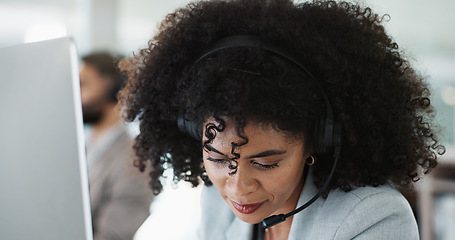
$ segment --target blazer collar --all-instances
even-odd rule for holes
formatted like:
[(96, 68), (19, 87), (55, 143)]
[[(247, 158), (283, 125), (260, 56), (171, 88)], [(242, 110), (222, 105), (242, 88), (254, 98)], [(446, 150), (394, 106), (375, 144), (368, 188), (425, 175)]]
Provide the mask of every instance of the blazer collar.
[[(312, 204), (305, 209), (298, 213), (294, 215), (292, 224), (288, 239), (299, 239), (307, 233), (308, 233), (311, 228), (312, 224), (311, 217), (316, 212), (318, 207), (317, 206), (321, 204), (320, 198)], [(303, 205), (307, 202), (317, 194), (318, 190), (314, 184), (313, 173), (311, 167), (308, 172), (308, 176), (307, 176), (301, 193), (298, 201), (297, 208)]]

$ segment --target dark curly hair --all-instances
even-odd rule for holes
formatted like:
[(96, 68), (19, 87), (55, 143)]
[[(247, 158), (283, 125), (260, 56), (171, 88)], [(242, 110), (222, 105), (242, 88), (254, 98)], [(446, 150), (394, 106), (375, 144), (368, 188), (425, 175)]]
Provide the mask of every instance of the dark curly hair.
[[(121, 95), (126, 121), (140, 121), (140, 134), (136, 137), (135, 149), (137, 158), (135, 164), (142, 172), (150, 165), (151, 187), (156, 195), (163, 189), (160, 181), (164, 168), (173, 167), (175, 181), (185, 180), (196, 186), (203, 180), (206, 184), (210, 184), (202, 164), (202, 143), (179, 131), (177, 127), (178, 116), (185, 112), (186, 118), (198, 124), (201, 128), (208, 117), (214, 116), (220, 124), (218, 131), (223, 131), (222, 117), (226, 116), (236, 121), (239, 135), (248, 121), (267, 123), (295, 137), (304, 136), (306, 147), (313, 149), (312, 134), (315, 122), (326, 114), (320, 91), (311, 80), (303, 79), (298, 69), (288, 62), (270, 53), (249, 47), (235, 48), (220, 51), (195, 64), (196, 60), (208, 46), (220, 39), (236, 35), (253, 35), (279, 46), (292, 54), (318, 79), (331, 103), (337, 120), (342, 124), (343, 130), (341, 159), (330, 185), (331, 189), (340, 188), (348, 192), (353, 186), (378, 185), (390, 182), (398, 186), (408, 187), (414, 181), (437, 165), (437, 155), (444, 154), (445, 148), (438, 144), (431, 123), (434, 113), (429, 99), (430, 91), (422, 76), (415, 72), (399, 50), (397, 45), (386, 33), (381, 23), (383, 19), (369, 9), (348, 2), (320, 1), (294, 3), (289, 0), (217, 0), (194, 2), (168, 15), (161, 24), (159, 33), (150, 41), (148, 48), (143, 49), (132, 58), (123, 61), (120, 66), (129, 76), (128, 83)], [(313, 165), (316, 186), (321, 187), (328, 176), (332, 163), (328, 156), (319, 155), (317, 164)]]

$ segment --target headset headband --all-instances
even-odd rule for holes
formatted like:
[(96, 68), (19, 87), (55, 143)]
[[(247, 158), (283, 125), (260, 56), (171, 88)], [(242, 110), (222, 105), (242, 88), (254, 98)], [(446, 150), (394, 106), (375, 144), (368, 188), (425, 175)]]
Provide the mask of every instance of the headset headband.
[(193, 64), (194, 66), (198, 63), (203, 59), (215, 52), (228, 48), (237, 47), (249, 47), (262, 49), (275, 54), (291, 62), (301, 69), (309, 78), (313, 79), (313, 81), (321, 91), (326, 108), (326, 118), (333, 122), (334, 120), (332, 108), (330, 103), (319, 81), (298, 61), (285, 51), (279, 48), (260, 39), (259, 37), (251, 35), (237, 35), (221, 39), (216, 42), (201, 55)]
[[(258, 36), (244, 35), (238, 35), (224, 38), (216, 42), (194, 61), (193, 66), (197, 64), (211, 54), (224, 49), (236, 47), (245, 47), (258, 48), (272, 53), (294, 64), (300, 69), (302, 74), (306, 75), (319, 89), (323, 98), (325, 105), (325, 118), (319, 119), (315, 127), (314, 142), (314, 151), (320, 153), (327, 153), (331, 151), (335, 148), (341, 146), (341, 124), (335, 122), (332, 108), (327, 96), (319, 81), (298, 61), (285, 51), (277, 47), (262, 40)], [(180, 130), (192, 136), (196, 139), (202, 139), (202, 134), (201, 129), (199, 129), (196, 123), (186, 120), (184, 113), (183, 115), (179, 116), (177, 123)]]

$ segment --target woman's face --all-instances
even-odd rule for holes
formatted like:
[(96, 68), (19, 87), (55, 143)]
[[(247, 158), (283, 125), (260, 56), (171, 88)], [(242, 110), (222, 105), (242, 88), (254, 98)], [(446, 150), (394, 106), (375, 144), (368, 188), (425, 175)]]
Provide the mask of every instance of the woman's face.
[[(309, 155), (305, 152), (303, 140), (298, 140), (287, 137), (284, 133), (276, 130), (269, 126), (249, 123), (244, 127), (244, 136), (248, 138), (248, 143), (234, 149), (234, 153), (239, 154), (237, 169), (229, 169), (229, 164), (236, 165), (228, 159), (233, 158), (232, 149), (232, 143), (241, 143), (243, 139), (238, 136), (235, 126), (235, 122), (227, 120), (225, 131), (218, 132), (214, 140), (203, 149), (203, 159), (205, 168), (210, 179), (217, 188), (223, 198), (237, 217), (246, 222), (255, 224), (272, 215), (276, 214), (287, 213), (295, 209), (303, 184), (303, 172), (305, 164), (305, 160)], [(213, 119), (209, 119), (205, 124), (212, 124), (219, 125)]]

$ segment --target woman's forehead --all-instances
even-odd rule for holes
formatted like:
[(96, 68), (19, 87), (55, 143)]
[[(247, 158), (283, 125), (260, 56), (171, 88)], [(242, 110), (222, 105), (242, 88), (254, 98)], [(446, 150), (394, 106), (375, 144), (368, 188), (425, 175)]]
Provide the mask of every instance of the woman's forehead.
[[(303, 144), (303, 138), (292, 137), (284, 131), (274, 128), (272, 124), (268, 123), (252, 121), (252, 120), (246, 122), (245, 126), (240, 130), (238, 129), (235, 121), (226, 117), (222, 119), (224, 124), (224, 130), (215, 133), (215, 138), (211, 141), (210, 145), (218, 150), (225, 149), (227, 150), (232, 148), (232, 144), (237, 144), (241, 148), (271, 149), (275, 148), (280, 149), (287, 148), (299, 144)], [(218, 125), (221, 123), (212, 117), (207, 119), (204, 125), (213, 124)], [(205, 133), (203, 138), (206, 138)]]

